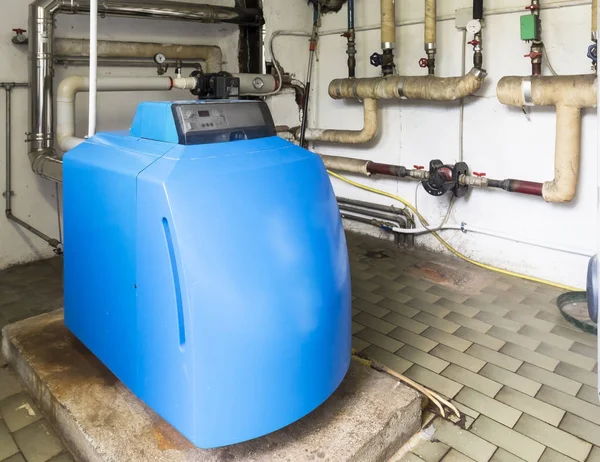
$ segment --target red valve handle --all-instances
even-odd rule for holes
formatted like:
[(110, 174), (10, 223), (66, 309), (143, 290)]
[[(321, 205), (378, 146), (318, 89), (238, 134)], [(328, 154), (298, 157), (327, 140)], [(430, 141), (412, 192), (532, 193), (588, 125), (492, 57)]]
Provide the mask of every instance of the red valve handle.
[(419, 170), (424, 170), (425, 167), (424, 166), (414, 165), (414, 167), (413, 165), (414, 169)]
[(16, 33), (18, 35), (20, 35), (26, 32), (26, 30), (20, 28), (16, 28), (11, 30)]
[(485, 177), (486, 175), (486, 173), (482, 172), (473, 172), (473, 175), (477, 177)]
[(540, 9), (540, 5), (529, 5), (531, 6), (526, 6), (525, 9), (532, 11)]
[(428, 67), (428, 61), (430, 61), (426, 58), (421, 58), (419, 61), (419, 66), (422, 68), (424, 68)]
[(480, 44), (481, 43), (477, 40), (475, 39), (473, 40), (468, 42), (469, 45), (476, 46)]
[(542, 56), (542, 52), (529, 52), (531, 53), (525, 55), (523, 56), (529, 58), (534, 59)]

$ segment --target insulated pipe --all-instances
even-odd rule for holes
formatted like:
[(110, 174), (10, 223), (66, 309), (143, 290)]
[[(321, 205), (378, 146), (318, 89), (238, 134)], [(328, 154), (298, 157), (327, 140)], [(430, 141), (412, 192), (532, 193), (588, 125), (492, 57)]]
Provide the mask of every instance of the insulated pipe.
[(427, 61), (428, 71), (430, 75), (433, 75), (435, 70), (435, 57), (437, 48), (436, 41), (437, 12), (436, 3), (437, 0), (425, 0), (425, 16), (424, 39), (424, 49), (427, 55)]
[[(89, 0), (35, 0), (29, 7), (29, 29), (31, 33), (29, 40), (30, 124), (28, 140), (31, 144), (29, 155), (33, 171), (49, 179), (60, 181), (62, 166), (60, 159), (56, 158), (53, 146), (53, 88), (52, 81), (54, 73), (53, 65), (54, 19), (57, 13), (89, 13)], [(221, 22), (252, 26), (261, 26), (264, 22), (261, 9), (235, 8), (190, 3), (110, 0), (103, 0), (99, 6), (99, 14), (103, 16), (108, 15), (203, 22)]]
[(598, 29), (598, 0), (592, 0), (592, 18), (591, 33), (591, 37), (592, 41), (596, 42), (597, 41)]
[(393, 51), (395, 47), (396, 40), (395, 19), (395, 0), (381, 0), (381, 35), (382, 59), (381, 64), (383, 76), (392, 75), (394, 71), (394, 56)]
[[(349, 144), (361, 144), (371, 141), (376, 136), (378, 124), (377, 115), (377, 102), (372, 99), (364, 99), (363, 103), (364, 107), (364, 127), (360, 130), (346, 130), (322, 129), (306, 128), (305, 133), (305, 140)], [(300, 139), (301, 132), (297, 131), (295, 135), (296, 139)]]
[[(79, 76), (71, 76), (60, 82), (57, 93), (57, 137), (60, 148), (66, 152), (86, 140), (75, 137), (75, 101), (77, 93), (89, 90), (90, 82), (89, 77)], [(97, 81), (98, 91), (168, 91), (174, 88), (183, 89), (190, 89), (196, 86), (196, 79), (192, 77), (185, 78), (157, 77), (150, 78), (130, 77), (100, 77)]]
[(542, 193), (545, 200), (549, 202), (569, 202), (575, 197), (578, 178), (581, 141), (581, 109), (595, 107), (597, 103), (596, 75), (591, 75), (516, 77), (505, 77), (500, 80), (497, 87), (497, 96), (501, 103), (517, 107), (530, 106), (555, 106), (557, 114), (555, 157), (555, 176), (553, 180), (544, 183)]
[[(138, 59), (143, 58), (152, 59), (157, 53), (161, 53), (169, 60), (193, 60), (205, 62), (204, 71), (208, 73), (221, 72), (223, 59), (221, 47), (209, 45), (194, 45), (168, 44), (141, 42), (133, 42), (98, 40), (98, 58), (125, 58)], [(77, 39), (57, 38), (54, 42), (54, 54), (58, 57), (74, 57), (79, 58), (90, 56), (89, 40), (84, 39)]]
[(329, 95), (334, 99), (409, 99), (420, 100), (453, 101), (473, 94), (480, 88), (486, 75), (485, 71), (474, 68), (463, 77), (440, 78), (433, 76), (393, 76), (382, 78), (336, 79), (329, 84)]

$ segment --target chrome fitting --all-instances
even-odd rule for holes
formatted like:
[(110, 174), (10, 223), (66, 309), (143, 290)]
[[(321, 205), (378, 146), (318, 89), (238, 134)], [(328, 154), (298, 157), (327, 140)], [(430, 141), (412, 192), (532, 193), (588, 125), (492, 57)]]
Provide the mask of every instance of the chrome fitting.
[(483, 80), (487, 76), (487, 72), (484, 69), (472, 68), (470, 72), (470, 74), (471, 74), (477, 78), (479, 80)]
[(435, 42), (433, 43), (426, 43), (424, 46), (424, 48), (425, 52), (429, 53), (430, 52), (435, 52), (437, 48), (437, 46)]
[(392, 42), (382, 42), (381, 45), (382, 50), (388, 50), (393, 49), (395, 48), (395, 44)]
[(532, 98), (532, 84), (531, 77), (527, 76), (522, 79), (522, 83), (521, 87), (523, 100), (525, 106), (534, 106)]

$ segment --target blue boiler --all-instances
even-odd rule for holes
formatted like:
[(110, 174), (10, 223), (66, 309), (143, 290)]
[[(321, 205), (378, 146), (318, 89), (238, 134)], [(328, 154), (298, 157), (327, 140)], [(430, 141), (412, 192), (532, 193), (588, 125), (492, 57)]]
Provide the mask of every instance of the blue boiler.
[(141, 103), (129, 132), (99, 133), (67, 153), (64, 158), (65, 323), (72, 333), (118, 377), (132, 392), (198, 447), (212, 448), (246, 441), (280, 429), (310, 413), (334, 392), (348, 371), (351, 351), (351, 309), (350, 276), (347, 248), (337, 203), (321, 158), (276, 136), (272, 118), (264, 101), (219, 101), (163, 102)]

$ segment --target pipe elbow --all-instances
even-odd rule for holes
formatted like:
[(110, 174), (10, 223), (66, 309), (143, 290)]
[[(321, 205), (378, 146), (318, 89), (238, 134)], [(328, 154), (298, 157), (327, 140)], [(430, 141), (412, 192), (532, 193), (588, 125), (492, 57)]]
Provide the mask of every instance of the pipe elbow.
[(552, 181), (544, 182), (542, 193), (544, 200), (551, 203), (564, 203), (572, 201), (576, 194), (577, 177), (571, 179), (566, 179), (560, 180), (555, 178)]
[(401, 96), (406, 99), (438, 101), (453, 101), (464, 98), (473, 94), (480, 89), (487, 74), (483, 69), (472, 68), (470, 72), (460, 77), (454, 77), (442, 78), (431, 76), (405, 77), (402, 83), (400, 90)]
[(87, 89), (89, 85), (89, 78), (84, 76), (70, 76), (61, 81), (58, 87), (57, 92), (57, 101), (66, 103), (70, 103), (74, 102), (77, 93)]

